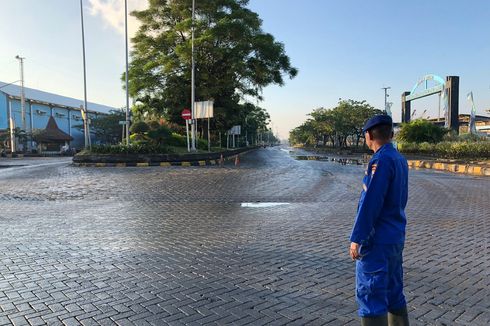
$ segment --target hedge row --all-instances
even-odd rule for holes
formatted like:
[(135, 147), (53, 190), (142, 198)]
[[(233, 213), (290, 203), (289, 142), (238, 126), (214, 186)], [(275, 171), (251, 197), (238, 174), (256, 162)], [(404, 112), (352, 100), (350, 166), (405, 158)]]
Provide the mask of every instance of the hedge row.
[[(172, 134), (170, 138), (166, 139), (164, 144), (159, 144), (143, 139), (135, 140), (133, 137), (133, 142), (128, 145), (123, 144), (113, 145), (94, 145), (88, 153), (101, 154), (173, 154), (178, 152), (174, 147), (187, 148), (187, 144), (186, 137), (176, 134)], [(208, 144), (206, 140), (198, 139), (197, 144), (198, 149), (204, 150), (208, 150)]]
[(490, 159), (490, 141), (480, 141), (478, 142), (442, 142), (434, 144), (426, 142), (422, 143), (399, 143), (398, 148), (402, 153), (419, 154), (448, 158), (486, 159)]
[(146, 143), (147, 144), (136, 143), (132, 143), (129, 145), (120, 144), (116, 145), (96, 145), (92, 146), (91, 150), (86, 153), (101, 154), (171, 154), (176, 152), (173, 149), (167, 146), (164, 146)]

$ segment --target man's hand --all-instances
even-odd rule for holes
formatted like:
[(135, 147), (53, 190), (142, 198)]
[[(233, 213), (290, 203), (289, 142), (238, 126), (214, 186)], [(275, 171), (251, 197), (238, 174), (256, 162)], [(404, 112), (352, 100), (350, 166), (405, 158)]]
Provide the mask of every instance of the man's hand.
[(361, 257), (359, 253), (359, 244), (352, 242), (350, 246), (350, 258), (351, 256), (352, 260), (356, 260), (360, 258)]

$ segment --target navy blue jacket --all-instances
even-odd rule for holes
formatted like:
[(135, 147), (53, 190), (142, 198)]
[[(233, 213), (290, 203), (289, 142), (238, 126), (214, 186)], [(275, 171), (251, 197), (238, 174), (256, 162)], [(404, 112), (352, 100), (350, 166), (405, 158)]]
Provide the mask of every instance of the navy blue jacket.
[(372, 157), (365, 172), (365, 176), (363, 180), (363, 190), (360, 197), (355, 223), (351, 235), (350, 240), (361, 245), (365, 245), (373, 243), (382, 244), (397, 244), (404, 243), (405, 239), (406, 217), (405, 212), (408, 196), (408, 165), (406, 159), (395, 149), (391, 143), (382, 146)]

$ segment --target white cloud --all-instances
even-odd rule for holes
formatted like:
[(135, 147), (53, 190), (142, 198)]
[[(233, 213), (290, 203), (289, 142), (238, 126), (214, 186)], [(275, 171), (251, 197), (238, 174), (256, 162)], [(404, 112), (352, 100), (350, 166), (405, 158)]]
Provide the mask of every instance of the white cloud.
[[(100, 16), (108, 26), (114, 29), (119, 33), (124, 35), (125, 31), (124, 8), (124, 0), (89, 0), (89, 6), (90, 14), (94, 16)], [(148, 4), (147, 0), (128, 0), (128, 13), (134, 10), (141, 10), (147, 8)], [(131, 38), (136, 32), (139, 26), (138, 22), (134, 17), (130, 16), (128, 18), (128, 33)]]

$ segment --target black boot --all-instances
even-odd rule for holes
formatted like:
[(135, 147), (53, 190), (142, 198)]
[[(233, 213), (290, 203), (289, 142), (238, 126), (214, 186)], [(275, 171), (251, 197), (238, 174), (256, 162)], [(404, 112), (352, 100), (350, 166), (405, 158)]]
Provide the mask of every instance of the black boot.
[(407, 309), (408, 308), (404, 307), (402, 308), (397, 310), (391, 311), (388, 313), (388, 325), (391, 326), (409, 326), (409, 322)]
[(388, 326), (388, 320), (386, 315), (381, 315), (383, 316), (369, 317), (361, 317), (361, 326)]

